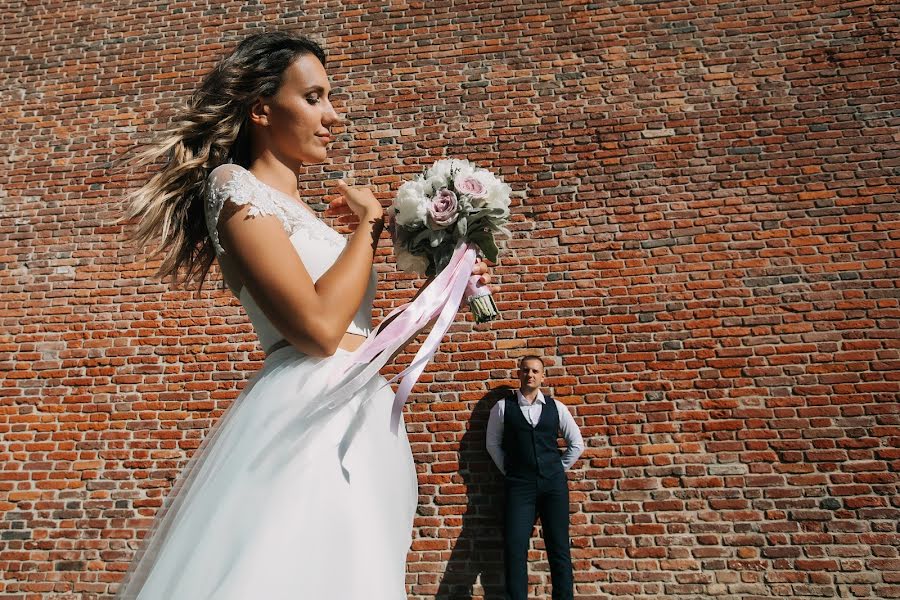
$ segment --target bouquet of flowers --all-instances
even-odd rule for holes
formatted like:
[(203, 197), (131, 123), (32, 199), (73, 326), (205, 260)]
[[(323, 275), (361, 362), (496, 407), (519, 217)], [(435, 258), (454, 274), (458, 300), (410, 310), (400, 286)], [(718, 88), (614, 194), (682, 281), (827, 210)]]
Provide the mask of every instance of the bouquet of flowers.
[[(392, 205), (394, 217), (390, 223), (398, 269), (434, 277), (448, 266), (457, 250), (464, 246), (476, 249), (477, 254), (493, 262), (497, 261), (498, 249), (493, 236), (497, 233), (510, 234), (506, 227), (510, 214), (510, 187), (488, 171), (476, 167), (466, 160), (444, 159), (436, 162), (421, 175), (401, 186)], [(470, 279), (465, 296), (477, 322), (482, 323), (496, 318), (499, 313), (488, 288), (480, 284), (477, 276)]]
[[(412, 301), (397, 308), (384, 318), (378, 328), (349, 356), (344, 365), (332, 373), (332, 384), (343, 389), (341, 401), (346, 402), (359, 387), (365, 385), (410, 338), (432, 321), (433, 327), (416, 354), (411, 364), (384, 384), (400, 380), (394, 399), (390, 429), (397, 435), (404, 403), (413, 386), (435, 353), (458, 312), (461, 300), (466, 297), (477, 321), (482, 322), (498, 317), (498, 312), (488, 287), (478, 283), (479, 277), (471, 275), (479, 255), (495, 263), (499, 251), (493, 237), (498, 233), (510, 235), (505, 226), (508, 222), (511, 188), (486, 170), (477, 168), (466, 160), (446, 159), (438, 161), (417, 178), (402, 185), (393, 204), (393, 218), (390, 224), (399, 269), (434, 277)], [(362, 422), (354, 419), (340, 445), (342, 456)]]

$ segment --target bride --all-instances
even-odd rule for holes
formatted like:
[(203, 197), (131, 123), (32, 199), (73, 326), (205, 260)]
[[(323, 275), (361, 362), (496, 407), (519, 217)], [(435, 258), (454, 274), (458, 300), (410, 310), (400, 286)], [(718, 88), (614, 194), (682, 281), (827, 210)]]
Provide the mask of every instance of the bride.
[[(206, 437), (175, 482), (118, 590), (117, 598), (149, 600), (233, 600), (253, 598), (302, 600), (405, 599), (405, 564), (417, 500), (417, 479), (405, 429), (391, 434), (389, 423), (393, 394), (380, 375), (349, 380), (341, 367), (371, 331), (371, 311), (376, 281), (372, 260), (384, 223), (382, 206), (368, 189), (338, 183), (339, 204), (347, 206), (360, 221), (348, 238), (328, 227), (305, 203), (296, 183), (302, 165), (325, 162), (338, 116), (332, 106), (323, 50), (308, 39), (282, 32), (248, 36), (203, 79), (180, 122), (161, 143), (141, 154), (141, 160), (166, 159), (160, 171), (131, 196), (123, 222), (137, 221), (133, 237), (141, 246), (156, 241), (163, 258), (158, 275), (182, 283), (202, 282), (217, 259), (227, 286), (243, 305), (266, 353), (264, 363)], [(479, 261), (475, 272), (488, 282), (487, 266)]]

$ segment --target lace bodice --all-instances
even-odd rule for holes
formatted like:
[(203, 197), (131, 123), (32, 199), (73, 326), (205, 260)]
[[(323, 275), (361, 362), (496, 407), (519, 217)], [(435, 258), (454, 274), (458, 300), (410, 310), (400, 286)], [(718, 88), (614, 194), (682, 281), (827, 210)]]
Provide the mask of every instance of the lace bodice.
[[(205, 210), (207, 226), (213, 246), (220, 261), (227, 260), (226, 250), (220, 245), (217, 225), (219, 216), (226, 200), (238, 205), (250, 205), (249, 216), (273, 215), (278, 218), (312, 279), (316, 281), (332, 266), (346, 244), (345, 238), (327, 225), (296, 200), (260, 181), (249, 171), (236, 164), (225, 164), (217, 167), (208, 175)], [(246, 289), (236, 285), (226, 277), (226, 283), (243, 305), (263, 347), (267, 349), (283, 338)], [(371, 332), (371, 315), (376, 283), (375, 272), (372, 268), (369, 284), (364, 299), (347, 331), (354, 334), (367, 335)]]

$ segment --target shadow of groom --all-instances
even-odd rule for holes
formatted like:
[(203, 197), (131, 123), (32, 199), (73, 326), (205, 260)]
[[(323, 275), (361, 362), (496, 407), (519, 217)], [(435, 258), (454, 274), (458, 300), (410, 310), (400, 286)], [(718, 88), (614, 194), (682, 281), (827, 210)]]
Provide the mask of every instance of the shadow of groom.
[[(494, 404), (513, 389), (508, 386), (501, 386), (488, 392), (474, 407), (467, 431), (460, 440), (459, 453), (459, 474), (466, 489), (468, 507), (462, 517), (461, 532), (456, 541), (436, 595), (436, 600), (467, 600), (481, 597), (485, 600), (502, 600), (504, 596), (503, 573), (503, 546), (502, 515), (504, 496), (503, 477), (490, 458), (485, 445), (485, 436), (489, 414)], [(483, 595), (475, 587), (476, 582), (480, 583)]]

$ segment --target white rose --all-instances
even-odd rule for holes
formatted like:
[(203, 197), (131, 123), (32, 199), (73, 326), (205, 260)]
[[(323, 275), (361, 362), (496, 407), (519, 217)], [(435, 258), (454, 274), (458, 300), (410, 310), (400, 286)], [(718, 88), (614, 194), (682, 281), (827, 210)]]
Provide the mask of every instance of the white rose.
[(502, 208), (508, 212), (510, 204), (510, 198), (511, 188), (506, 183), (499, 182), (487, 190), (486, 206), (493, 208)]
[(423, 194), (431, 199), (442, 189), (447, 188), (448, 179), (440, 176), (431, 176), (423, 181)]
[(454, 178), (459, 177), (467, 177), (473, 175), (475, 171), (475, 167), (468, 160), (463, 160), (453, 159), (452, 162), (451, 169)]
[(467, 160), (455, 159), (443, 159), (434, 163), (426, 172), (426, 178), (440, 180), (444, 183), (439, 187), (444, 187), (446, 183), (461, 175), (466, 176), (473, 174), (475, 170), (474, 166)]
[(473, 198), (473, 205), (477, 208), (498, 208), (503, 210), (505, 215), (509, 215), (510, 198), (511, 190), (510, 186), (504, 183), (486, 171), (481, 170), (475, 173), (474, 177), (478, 179), (486, 188), (486, 192), (482, 198)]
[(503, 182), (499, 179), (490, 172), (484, 169), (478, 169), (471, 175), (480, 181), (486, 188), (490, 188)]
[(416, 181), (411, 181), (403, 184), (398, 191), (394, 202), (395, 214), (395, 220), (398, 225), (406, 227), (412, 227), (424, 225), (427, 215), (427, 200), (423, 192), (423, 186), (422, 182)]
[(415, 255), (403, 249), (395, 247), (396, 262), (398, 270), (406, 272), (413, 272), (421, 275), (425, 275), (428, 265), (428, 259), (422, 256)]
[(444, 159), (436, 162), (429, 168), (425, 171), (425, 179), (433, 179), (446, 180), (449, 178), (450, 166), (450, 160)]

